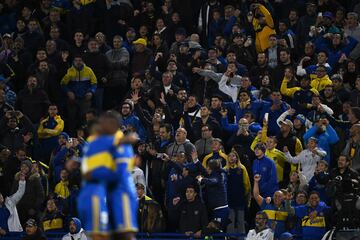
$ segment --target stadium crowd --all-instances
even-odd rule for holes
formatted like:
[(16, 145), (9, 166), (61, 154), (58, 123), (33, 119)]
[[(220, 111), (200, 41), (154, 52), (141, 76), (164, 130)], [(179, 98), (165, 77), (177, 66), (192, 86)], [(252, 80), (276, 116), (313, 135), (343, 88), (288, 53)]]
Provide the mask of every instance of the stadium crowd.
[(81, 158), (89, 136), (89, 127), (103, 111), (116, 110), (121, 116), (122, 130), (127, 133), (136, 132), (140, 140), (134, 147), (136, 155), (132, 172), (139, 200), (138, 218), (139, 232), (153, 233), (160, 232), (181, 233), (198, 239), (219, 232), (247, 234), (247, 239), (289, 239), (320, 240), (329, 229), (360, 229), (360, 100), (360, 2), (348, 0), (258, 0), (5, 0), (0, 3), (0, 237), (24, 231), (22, 239), (46, 239), (46, 233), (70, 231), (63, 239), (87, 239), (76, 211), (77, 198), (81, 184)]

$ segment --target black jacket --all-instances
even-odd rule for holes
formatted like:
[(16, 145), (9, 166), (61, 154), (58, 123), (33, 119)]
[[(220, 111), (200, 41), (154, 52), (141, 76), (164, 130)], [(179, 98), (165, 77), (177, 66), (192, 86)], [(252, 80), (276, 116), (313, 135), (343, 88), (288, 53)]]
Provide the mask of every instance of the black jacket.
[(190, 202), (186, 201), (181, 204), (178, 209), (180, 217), (179, 222), (179, 232), (182, 233), (188, 232), (190, 231), (194, 233), (200, 230), (204, 230), (206, 227), (208, 223), (207, 210), (205, 206), (200, 200), (201, 199), (197, 198), (192, 202)]

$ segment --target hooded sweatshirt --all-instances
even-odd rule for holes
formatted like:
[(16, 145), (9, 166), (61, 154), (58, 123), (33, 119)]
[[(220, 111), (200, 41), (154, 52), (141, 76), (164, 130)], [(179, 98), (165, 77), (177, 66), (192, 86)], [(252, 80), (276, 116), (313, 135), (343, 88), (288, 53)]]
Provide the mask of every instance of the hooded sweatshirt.
[(81, 225), (81, 221), (77, 218), (72, 218), (71, 221), (73, 221), (75, 223), (76, 227), (76, 232), (72, 233), (70, 232), (64, 236), (63, 236), (62, 240), (87, 240), (87, 238), (85, 234), (84, 230)]

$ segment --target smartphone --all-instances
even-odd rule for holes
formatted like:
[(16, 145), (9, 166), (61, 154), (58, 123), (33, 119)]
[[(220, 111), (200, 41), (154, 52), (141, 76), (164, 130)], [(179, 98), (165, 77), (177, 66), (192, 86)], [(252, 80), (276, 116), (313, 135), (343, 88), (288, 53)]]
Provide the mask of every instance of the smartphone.
[(268, 119), (269, 113), (265, 113), (264, 118), (267, 123), (268, 121)]

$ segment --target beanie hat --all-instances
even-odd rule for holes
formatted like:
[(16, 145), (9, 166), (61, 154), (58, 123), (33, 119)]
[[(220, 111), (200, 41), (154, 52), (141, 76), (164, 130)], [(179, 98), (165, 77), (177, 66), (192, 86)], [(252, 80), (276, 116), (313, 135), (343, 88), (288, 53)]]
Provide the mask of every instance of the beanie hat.
[(76, 227), (76, 229), (75, 233), (79, 233), (82, 227), (81, 225), (81, 221), (77, 218), (73, 217), (75, 218), (71, 218), (71, 221), (73, 221)]
[(67, 142), (69, 139), (69, 135), (65, 132), (63, 132), (59, 134), (59, 136), (63, 136), (66, 140)]
[(303, 124), (305, 124), (306, 120), (306, 118), (303, 114), (299, 114), (296, 116), (296, 120), (297, 119)]
[(21, 165), (26, 165), (31, 171), (32, 167), (32, 162), (31, 161), (27, 159), (28, 160), (23, 160), (21, 163)]

